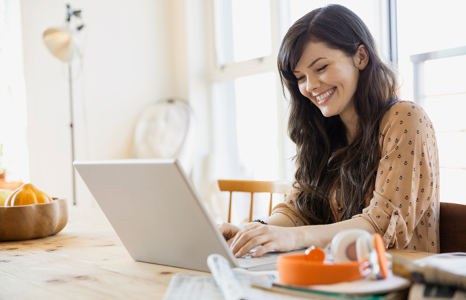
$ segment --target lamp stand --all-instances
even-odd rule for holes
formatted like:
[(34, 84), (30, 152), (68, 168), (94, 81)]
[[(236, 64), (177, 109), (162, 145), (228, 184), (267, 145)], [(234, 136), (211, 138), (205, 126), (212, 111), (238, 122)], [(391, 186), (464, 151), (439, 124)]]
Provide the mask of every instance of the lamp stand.
[(71, 160), (72, 181), (73, 203), (73, 205), (76, 205), (76, 196), (75, 177), (75, 172), (74, 168), (73, 163), (75, 159), (74, 146), (74, 137), (73, 116), (73, 102), (72, 81), (72, 70), (71, 63), (68, 63), (69, 86), (69, 90), (70, 110), (70, 118), (71, 140), (71, 154), (72, 162)]
[[(49, 28), (45, 30), (42, 36), (44, 42), (48, 50), (57, 58), (63, 62), (68, 63), (69, 98), (70, 108), (70, 119), (71, 141), (71, 160), (72, 182), (72, 189), (73, 205), (77, 204), (76, 195), (76, 183), (74, 165), (73, 165), (75, 158), (74, 138), (73, 105), (73, 95), (72, 62), (76, 57), (82, 57), (77, 46), (73, 40), (73, 34), (83, 29), (84, 25), (81, 19), (81, 10), (75, 10), (68, 4), (66, 4), (66, 18), (65, 20), (66, 24), (64, 29), (60, 28)], [(77, 19), (77, 23), (72, 26), (71, 22), (72, 18)]]

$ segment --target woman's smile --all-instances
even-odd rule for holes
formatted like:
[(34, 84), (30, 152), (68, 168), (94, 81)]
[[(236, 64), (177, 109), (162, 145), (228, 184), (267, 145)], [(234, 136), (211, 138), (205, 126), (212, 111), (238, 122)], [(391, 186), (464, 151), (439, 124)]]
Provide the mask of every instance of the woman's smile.
[(319, 105), (322, 105), (331, 99), (333, 95), (337, 88), (336, 87), (332, 87), (334, 88), (329, 89), (326, 91), (316, 95), (315, 97)]

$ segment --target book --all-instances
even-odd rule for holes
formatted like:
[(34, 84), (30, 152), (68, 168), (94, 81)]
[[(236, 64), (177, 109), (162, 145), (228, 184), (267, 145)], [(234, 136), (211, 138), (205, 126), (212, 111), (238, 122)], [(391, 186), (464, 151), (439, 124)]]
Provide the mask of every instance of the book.
[(254, 287), (260, 288), (281, 293), (316, 299), (363, 299), (367, 300), (400, 299), (406, 299), (411, 282), (404, 278), (397, 276), (391, 274), (387, 279), (378, 280), (362, 279), (356, 281), (325, 285), (301, 286), (294, 286), (283, 284), (278, 280), (274, 281), (272, 287), (261, 287), (254, 284)]
[(408, 300), (466, 300), (466, 293), (465, 291), (455, 287), (421, 283), (414, 283), (409, 291)]
[(454, 253), (445, 253), (432, 255), (418, 259), (414, 259), (405, 258), (395, 255), (393, 256), (394, 260), (394, 266), (397, 265), (399, 275), (409, 278), (415, 281), (439, 285), (444, 286), (448, 286), (460, 288), (466, 290), (466, 253), (458, 252)]
[(409, 289), (405, 289), (397, 291), (393, 291), (388, 293), (368, 295), (362, 296), (352, 295), (348, 295), (337, 293), (322, 292), (311, 290), (304, 288), (300, 288), (285, 286), (275, 285), (270, 288), (259, 286), (254, 286), (255, 288), (262, 289), (267, 291), (300, 297), (300, 299), (330, 300), (396, 300), (403, 300), (407, 298), (408, 293)]

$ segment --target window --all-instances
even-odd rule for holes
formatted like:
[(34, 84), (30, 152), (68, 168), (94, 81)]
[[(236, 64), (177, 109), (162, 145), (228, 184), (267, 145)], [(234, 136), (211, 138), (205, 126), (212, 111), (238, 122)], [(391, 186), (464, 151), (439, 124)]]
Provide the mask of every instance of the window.
[(382, 39), (384, 26), (381, 21), (383, 19), (381, 15), (382, 14), (381, 3), (380, 1), (366, 0), (341, 0), (337, 1), (319, 0), (307, 1), (309, 0), (289, 0), (290, 21), (288, 27), (305, 14), (316, 8), (322, 7), (329, 4), (340, 4), (350, 9), (361, 18), (368, 27), (370, 31), (377, 43), (378, 49), (383, 51)]
[[(213, 178), (222, 179), (280, 180), (293, 181), (294, 165), (291, 159), (295, 153), (294, 145), (286, 134), (288, 100), (284, 99), (276, 66), (276, 59), (281, 41), (288, 28), (300, 17), (312, 10), (333, 2), (328, 1), (282, 0), (214, 0), (209, 2), (212, 6), (209, 11), (213, 12), (214, 36), (213, 42), (209, 47), (215, 49), (215, 57), (211, 58), (209, 75), (212, 93), (211, 111), (213, 128), (212, 137), (212, 147), (215, 158)], [(381, 1), (365, 0), (343, 0), (337, 2), (353, 10), (366, 22), (373, 34), (380, 49), (384, 49), (382, 14)], [(243, 202), (240, 195), (236, 195), (233, 204), (232, 223), (241, 223), (249, 215), (249, 195), (244, 195)], [(254, 218), (267, 216), (268, 206), (260, 202), (268, 202), (268, 195), (255, 195)], [(221, 199), (226, 207), (228, 197)], [(278, 203), (282, 199), (277, 197), (273, 202)]]
[[(429, 116), (434, 125), (437, 137), (440, 159), (440, 201), (466, 204), (466, 196), (462, 191), (462, 186), (466, 180), (466, 159), (464, 155), (466, 151), (466, 121), (462, 113), (466, 110), (466, 88), (464, 84), (464, 70), (466, 66), (466, 35), (459, 33), (458, 29), (466, 27), (466, 20), (463, 16), (461, 3), (457, 1), (446, 0), (441, 3), (421, 1), (398, 1), (398, 9), (397, 16), (399, 29), (404, 29), (398, 31), (399, 65), (402, 99), (417, 101), (421, 104)], [(412, 11), (416, 11), (414, 19)]]
[(221, 65), (253, 59), (267, 56), (271, 54), (270, 6), (270, 0), (257, 0), (253, 1), (245, 0), (215, 0), (215, 39), (217, 59), (217, 63)]
[(275, 73), (269, 72), (260, 74), (237, 78), (233, 81), (220, 82), (214, 85), (214, 100), (213, 107), (215, 128), (214, 129), (214, 138), (219, 160), (219, 173), (222, 178), (273, 180), (279, 179), (278, 168), (277, 121), (275, 84)]
[[(351, 9), (366, 23), (375, 39), (382, 59), (388, 62), (390, 44), (389, 37), (397, 36), (398, 53), (398, 67), (402, 99), (419, 101), (435, 125), (440, 154), (441, 176), (441, 201), (466, 203), (466, 195), (461, 191), (462, 183), (466, 182), (466, 120), (462, 115), (466, 108), (466, 90), (463, 73), (466, 66), (466, 55), (446, 56), (440, 59), (421, 58), (420, 53), (429, 53), (431, 58), (448, 49), (461, 53), (466, 51), (466, 35), (461, 34), (461, 29), (466, 28), (466, 23), (460, 1), (446, 0), (441, 3), (419, 0), (406, 1), (364, 0), (341, 0), (337, 1), (315, 0), (261, 0), (255, 1), (233, 0), (211, 0), (215, 38), (209, 47), (215, 50), (215, 57), (211, 58), (208, 80), (212, 90), (212, 104), (211, 109), (213, 129), (212, 144), (216, 158), (214, 178), (268, 180), (293, 180), (294, 167), (291, 158), (295, 153), (294, 145), (286, 135), (286, 128), (288, 101), (283, 97), (276, 67), (276, 59), (281, 40), (289, 27), (307, 12), (330, 3), (338, 3)], [(421, 61), (420, 83), (415, 83), (412, 60)], [(397, 28), (396, 32), (390, 32), (388, 27), (390, 12), (395, 13)], [(235, 203), (237, 211), (243, 211), (244, 219), (249, 214), (248, 205)], [(254, 208), (255, 218), (267, 213)], [(233, 222), (241, 222), (241, 218)]]
[[(273, 45), (273, 40), (278, 40), (278, 32), (272, 30), (272, 24), (277, 22), (276, 13), (277, 2), (268, 0), (249, 1), (243, 0), (214, 0), (213, 4), (215, 41), (215, 61), (211, 61), (212, 117), (213, 130), (212, 136), (215, 161), (214, 168), (214, 178), (221, 179), (276, 180), (283, 178), (280, 156), (281, 150), (278, 139), (283, 134), (284, 128), (283, 116), (280, 124), (282, 98), (278, 91), (278, 78), (275, 70), (277, 45)], [(232, 222), (240, 224), (249, 216), (249, 195), (235, 195), (232, 211)], [(267, 213), (267, 206), (262, 204), (269, 196), (257, 194), (255, 200), (254, 217), (264, 217)], [(227, 197), (221, 200), (226, 205)]]
[(28, 156), (26, 142), (26, 104), (24, 90), (24, 85), (21, 62), (22, 56), (19, 25), (18, 14), (10, 12), (13, 10), (18, 10), (17, 4), (8, 2), (6, 6), (4, 1), (0, 1), (0, 142), (3, 152), (0, 156), (0, 168), (6, 170), (6, 181), (27, 181), (29, 173), (28, 166)]

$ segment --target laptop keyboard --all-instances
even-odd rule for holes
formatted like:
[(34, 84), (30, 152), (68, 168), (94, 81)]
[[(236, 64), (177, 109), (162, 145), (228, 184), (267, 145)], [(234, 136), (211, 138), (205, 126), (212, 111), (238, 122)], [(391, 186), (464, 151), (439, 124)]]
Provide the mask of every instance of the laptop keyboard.
[(270, 264), (276, 263), (278, 255), (282, 253), (273, 251), (256, 258), (251, 257), (251, 254), (255, 252), (261, 246), (259, 246), (250, 250), (247, 254), (242, 257), (237, 259), (239, 264), (241, 268), (247, 268), (255, 266)]
[[(257, 250), (260, 246), (257, 247), (252, 249), (247, 254), (242, 257), (237, 259), (238, 262), (241, 268), (249, 268), (264, 265), (272, 264), (276, 264), (279, 255), (285, 253), (272, 250), (272, 251), (265, 254), (259, 257), (254, 257), (256, 258), (251, 257), (251, 254)], [(294, 250), (286, 253), (290, 254), (291, 253), (293, 254), (304, 253), (305, 249), (303, 248), (299, 248), (301, 249)]]
[(237, 259), (239, 264), (241, 268), (247, 268), (255, 266), (270, 264), (276, 263), (278, 255), (278, 253), (273, 253), (269, 254), (266, 254), (256, 258), (252, 258), (250, 255), (246, 255), (241, 258)]

